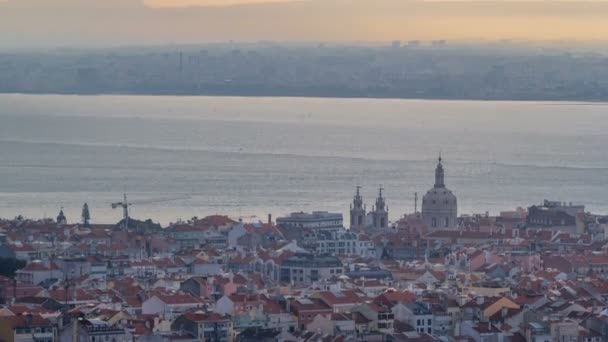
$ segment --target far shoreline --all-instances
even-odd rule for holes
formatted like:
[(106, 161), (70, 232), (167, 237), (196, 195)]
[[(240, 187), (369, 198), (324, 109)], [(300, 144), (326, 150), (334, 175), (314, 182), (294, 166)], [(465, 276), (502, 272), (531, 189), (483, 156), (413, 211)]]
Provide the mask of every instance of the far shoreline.
[(387, 95), (348, 95), (330, 94), (326, 95), (320, 94), (287, 94), (283, 93), (269, 94), (261, 94), (251, 93), (247, 94), (222, 92), (214, 93), (159, 92), (157, 93), (133, 92), (21, 92), (0, 92), (0, 96), (8, 95), (29, 96), (63, 96), (86, 97), (120, 96), (129, 97), (212, 97), (239, 98), (259, 98), (298, 99), (333, 99), (356, 100), (393, 100), (416, 101), (472, 102), (505, 103), (532, 103), (562, 105), (584, 105), (599, 106), (608, 105), (608, 99), (584, 99), (564, 98), (560, 99), (544, 98), (489, 98), (467, 97), (434, 97), (430, 96), (426, 97), (412, 97), (404, 96), (400, 97)]

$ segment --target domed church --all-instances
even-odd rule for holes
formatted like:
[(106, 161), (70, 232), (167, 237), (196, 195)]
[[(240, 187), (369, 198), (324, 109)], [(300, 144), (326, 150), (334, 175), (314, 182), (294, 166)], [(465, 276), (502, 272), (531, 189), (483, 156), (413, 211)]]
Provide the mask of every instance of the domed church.
[(444, 177), (444, 172), (441, 155), (438, 162), (435, 172), (435, 186), (424, 195), (422, 203), (422, 216), (424, 221), (429, 228), (436, 229), (455, 228), (458, 226), (457, 219), (457, 197), (445, 186)]

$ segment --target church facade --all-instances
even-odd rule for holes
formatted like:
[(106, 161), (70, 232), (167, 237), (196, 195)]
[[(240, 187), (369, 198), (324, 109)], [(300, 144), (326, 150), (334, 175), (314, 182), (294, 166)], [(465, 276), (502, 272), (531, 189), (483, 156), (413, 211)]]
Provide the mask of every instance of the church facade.
[(389, 227), (389, 209), (384, 197), (382, 187), (379, 188), (379, 193), (374, 206), (370, 212), (367, 212), (366, 207), (363, 203), (363, 199), (360, 193), (361, 186), (356, 188), (356, 193), (353, 198), (353, 202), (350, 207), (350, 229), (357, 231), (368, 228), (379, 229), (385, 229)]
[(458, 224), (457, 215), (457, 197), (445, 186), (445, 175), (441, 157), (439, 157), (435, 172), (435, 183), (433, 188), (427, 191), (423, 198), (422, 205), (422, 216), (425, 223), (430, 229), (449, 228), (457, 228)]
[[(440, 156), (435, 171), (435, 185), (423, 195), (422, 202), (421, 215), (425, 225), (430, 229), (443, 229), (458, 228), (457, 198), (451, 190), (446, 187), (445, 182), (445, 173), (442, 159)], [(353, 201), (350, 206), (350, 229), (354, 231), (359, 231), (367, 229), (380, 230), (390, 228), (389, 217), (389, 210), (385, 200), (382, 187), (379, 188), (379, 192), (372, 210), (368, 212), (364, 203), (363, 198), (360, 192), (361, 187), (357, 186)], [(418, 214), (416, 208), (414, 214)]]

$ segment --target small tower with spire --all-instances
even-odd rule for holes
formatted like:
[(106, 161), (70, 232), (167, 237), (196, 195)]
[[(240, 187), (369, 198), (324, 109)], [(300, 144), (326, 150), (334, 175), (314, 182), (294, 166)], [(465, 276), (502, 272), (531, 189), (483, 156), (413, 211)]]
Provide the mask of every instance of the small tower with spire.
[(444, 177), (444, 171), (442, 163), (442, 158), (440, 153), (438, 160), (438, 163), (436, 167), (435, 174), (435, 183), (434, 187), (437, 188), (445, 188)]
[(373, 227), (376, 229), (384, 229), (388, 227), (388, 207), (385, 202), (383, 195), (383, 189), (381, 185), (379, 189), (379, 194), (376, 201), (375, 205), (371, 214), (372, 215)]
[(361, 186), (356, 186), (356, 193), (353, 198), (353, 202), (350, 207), (350, 230), (359, 230), (365, 228), (365, 220), (366, 212), (365, 208), (363, 204), (363, 199), (360, 193)]

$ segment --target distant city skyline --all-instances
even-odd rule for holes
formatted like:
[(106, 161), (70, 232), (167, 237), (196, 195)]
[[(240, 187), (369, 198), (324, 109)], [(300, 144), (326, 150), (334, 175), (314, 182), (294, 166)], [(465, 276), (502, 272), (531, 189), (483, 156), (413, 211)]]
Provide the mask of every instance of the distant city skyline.
[(35, 47), (58, 46), (190, 43), (217, 41), (251, 41), (266, 40), (289, 41), (362, 41), (423, 40), (441, 39), (474, 41), (507, 39), (541, 41), (547, 40), (602, 41), (608, 39), (608, 23), (604, 15), (608, 10), (608, 1), (457, 1), (389, 0), (327, 1), (307, 0), (292, 1), (284, 0), (150, 0), (96, 1), (56, 0), (52, 1), (34, 0), (0, 0), (0, 46)]

